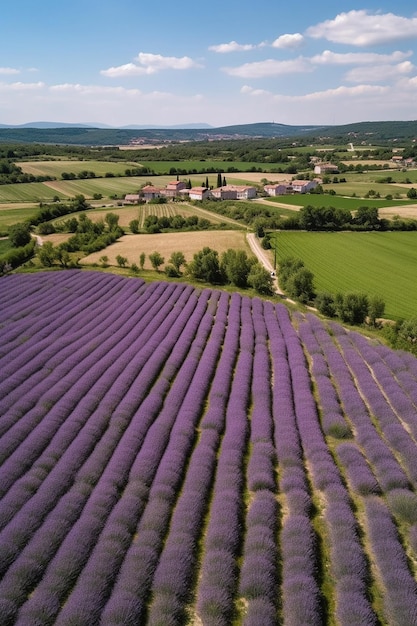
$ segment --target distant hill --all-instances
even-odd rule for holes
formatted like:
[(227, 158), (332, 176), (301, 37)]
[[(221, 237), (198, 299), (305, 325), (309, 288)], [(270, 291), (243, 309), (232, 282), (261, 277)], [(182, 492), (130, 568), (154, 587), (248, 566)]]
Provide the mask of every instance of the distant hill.
[(354, 140), (372, 142), (417, 139), (417, 121), (384, 121), (382, 122), (362, 122), (340, 126), (288, 125), (269, 122), (219, 127), (215, 128), (208, 126), (203, 128), (199, 125), (190, 125), (179, 128), (175, 127), (155, 128), (112, 128), (84, 125), (61, 124), (57, 125), (49, 122), (38, 122), (36, 127), (30, 124), (17, 127), (0, 126), (0, 141), (11, 143), (45, 143), (92, 146), (111, 146), (150, 142), (159, 143), (183, 141), (204, 141), (224, 139), (279, 138), (300, 138), (318, 141), (318, 139), (345, 142)]

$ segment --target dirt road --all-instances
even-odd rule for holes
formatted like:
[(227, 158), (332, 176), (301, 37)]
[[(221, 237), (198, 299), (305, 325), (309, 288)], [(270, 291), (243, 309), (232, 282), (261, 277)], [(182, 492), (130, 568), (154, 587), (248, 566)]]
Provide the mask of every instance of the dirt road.
[(259, 240), (254, 233), (247, 233), (246, 237), (250, 247), (252, 251), (262, 265), (266, 268), (268, 272), (273, 273), (273, 280), (275, 292), (280, 295), (284, 295), (282, 291), (279, 286), (276, 274), (273, 266), (266, 252), (262, 247)]

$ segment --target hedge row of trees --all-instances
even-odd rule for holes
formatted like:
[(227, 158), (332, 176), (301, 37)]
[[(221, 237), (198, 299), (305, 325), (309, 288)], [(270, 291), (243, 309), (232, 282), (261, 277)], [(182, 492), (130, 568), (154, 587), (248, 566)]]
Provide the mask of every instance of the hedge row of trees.
[[(166, 216), (148, 215), (144, 221), (144, 229), (146, 233), (153, 234), (168, 230), (206, 230), (214, 226), (209, 220), (192, 215), (186, 218), (178, 214), (173, 216)], [(129, 225), (132, 232), (137, 234), (139, 231), (139, 220), (132, 220)]]
[[(251, 287), (261, 295), (273, 295), (273, 281), (268, 271), (262, 267), (255, 257), (249, 256), (242, 250), (229, 249), (220, 255), (217, 251), (209, 247), (205, 247), (193, 255), (193, 261), (187, 264), (184, 254), (180, 251), (172, 253), (164, 269), (166, 275), (173, 278), (180, 277), (184, 265), (186, 274), (196, 280), (205, 282), (215, 285), (233, 285), (240, 289)], [(148, 257), (153, 269), (157, 271), (165, 262), (165, 258), (158, 252), (152, 252)], [(115, 260), (120, 267), (125, 267), (129, 265), (128, 258), (118, 255)], [(146, 257), (143, 252), (140, 256), (140, 269), (144, 269)], [(104, 256), (99, 259), (103, 266), (108, 266), (108, 257)], [(139, 267), (134, 262), (130, 267), (135, 273), (139, 271)]]

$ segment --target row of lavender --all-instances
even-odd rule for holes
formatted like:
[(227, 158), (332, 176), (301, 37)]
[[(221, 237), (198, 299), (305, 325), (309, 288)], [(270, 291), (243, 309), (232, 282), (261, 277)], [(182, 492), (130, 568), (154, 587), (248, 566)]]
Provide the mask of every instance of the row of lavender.
[[(416, 547), (415, 445), (417, 372), (414, 360), (371, 345), (335, 325), (331, 331), (313, 315), (292, 320), (284, 306), (218, 292), (162, 283), (146, 286), (136, 279), (70, 271), (66, 273), (7, 276), (0, 300), (2, 343), (0, 365), (6, 374), (0, 386), (0, 495), (0, 609), (5, 625), (134, 624), (220, 624), (268, 625), (416, 623), (416, 584), (407, 558)], [(312, 381), (317, 389), (319, 408), (312, 393)]]

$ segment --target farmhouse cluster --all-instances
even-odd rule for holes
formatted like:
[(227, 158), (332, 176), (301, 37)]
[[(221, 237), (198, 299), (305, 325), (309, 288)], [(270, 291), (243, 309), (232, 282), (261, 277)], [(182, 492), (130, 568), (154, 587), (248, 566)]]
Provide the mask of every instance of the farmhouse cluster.
[[(126, 194), (124, 199), (125, 203), (132, 204), (145, 201), (148, 202), (154, 199), (164, 197), (167, 199), (182, 198), (186, 198), (190, 200), (204, 200), (210, 198), (221, 200), (245, 200), (252, 199), (257, 197), (258, 191), (255, 186), (245, 185), (237, 185), (229, 184), (216, 188), (212, 189), (202, 186), (188, 188), (185, 182), (176, 180), (169, 183), (166, 187), (162, 188), (151, 185), (147, 185), (143, 187), (140, 193), (134, 194)], [(316, 187), (321, 181), (317, 179), (312, 180), (293, 180), (289, 182), (283, 182), (264, 185), (264, 191), (271, 196), (277, 196), (292, 193), (307, 193)]]

